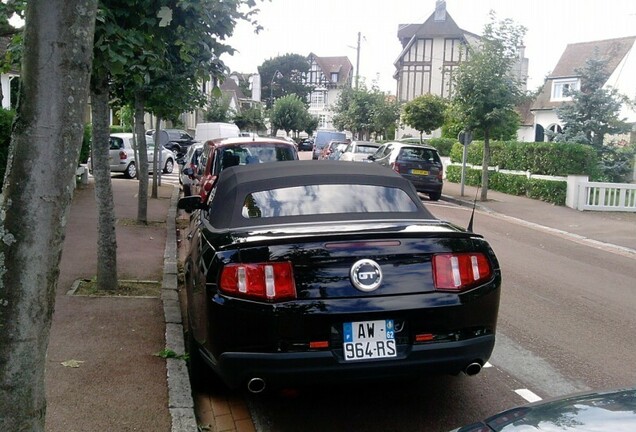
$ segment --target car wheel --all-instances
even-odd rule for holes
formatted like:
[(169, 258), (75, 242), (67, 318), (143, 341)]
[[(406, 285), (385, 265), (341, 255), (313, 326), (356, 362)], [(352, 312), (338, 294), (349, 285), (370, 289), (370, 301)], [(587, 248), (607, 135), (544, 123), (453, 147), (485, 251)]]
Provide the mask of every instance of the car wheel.
[(169, 174), (173, 172), (174, 168), (174, 162), (171, 158), (167, 160), (163, 170), (163, 173)]
[(428, 193), (429, 199), (432, 201), (438, 201), (441, 197), (441, 192), (430, 192), (432, 193)]
[(131, 179), (136, 177), (137, 175), (137, 171), (136, 166), (134, 162), (131, 162), (126, 169), (124, 173), (125, 177)]

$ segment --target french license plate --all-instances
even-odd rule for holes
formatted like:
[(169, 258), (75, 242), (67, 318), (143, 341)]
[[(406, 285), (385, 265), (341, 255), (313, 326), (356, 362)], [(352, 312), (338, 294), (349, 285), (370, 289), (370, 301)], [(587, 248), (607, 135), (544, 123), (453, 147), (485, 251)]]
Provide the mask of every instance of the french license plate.
[(424, 176), (429, 175), (429, 171), (425, 170), (416, 169), (412, 169), (411, 172), (411, 174), (416, 175), (422, 175)]
[(392, 357), (396, 357), (397, 353), (394, 330), (393, 320), (379, 320), (375, 321), (349, 322), (343, 324), (343, 338), (344, 356), (346, 361), (363, 360)]

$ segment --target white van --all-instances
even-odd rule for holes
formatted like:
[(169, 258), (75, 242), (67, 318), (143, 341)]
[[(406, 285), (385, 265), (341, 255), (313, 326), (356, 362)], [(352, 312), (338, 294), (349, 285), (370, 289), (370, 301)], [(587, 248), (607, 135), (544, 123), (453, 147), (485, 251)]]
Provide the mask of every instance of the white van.
[(204, 143), (209, 140), (223, 138), (239, 137), (240, 131), (238, 127), (232, 123), (212, 122), (210, 123), (198, 123), (195, 128), (195, 135), (194, 139), (199, 142)]

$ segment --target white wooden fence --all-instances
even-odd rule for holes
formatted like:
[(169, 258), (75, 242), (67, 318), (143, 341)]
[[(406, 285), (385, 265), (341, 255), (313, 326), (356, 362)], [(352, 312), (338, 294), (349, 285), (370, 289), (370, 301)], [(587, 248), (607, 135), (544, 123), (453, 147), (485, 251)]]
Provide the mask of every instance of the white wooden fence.
[(568, 184), (567, 188), (566, 203), (567, 206), (578, 210), (609, 211), (636, 212), (636, 184), (590, 182), (588, 176), (576, 176), (570, 175), (567, 180)]
[[(577, 210), (629, 212), (636, 212), (636, 183), (614, 183), (590, 182), (588, 176), (574, 175), (570, 175), (566, 177), (535, 175), (525, 171), (515, 171), (499, 169), (498, 167), (491, 167), (488, 169), (501, 173), (526, 176), (528, 178), (532, 178), (555, 181), (567, 181), (566, 206)], [(461, 164), (449, 162), (451, 160), (443, 160), (445, 168), (449, 165), (456, 165), (461, 167)], [(481, 170), (481, 166), (466, 165), (468, 168)]]

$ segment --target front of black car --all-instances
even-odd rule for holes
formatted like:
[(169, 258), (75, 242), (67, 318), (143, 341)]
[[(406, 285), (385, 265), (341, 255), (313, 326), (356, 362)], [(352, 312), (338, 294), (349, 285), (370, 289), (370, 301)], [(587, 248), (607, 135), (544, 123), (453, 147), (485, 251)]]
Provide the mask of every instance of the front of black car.
[(231, 387), (246, 386), (256, 393), (267, 386), (302, 385), (334, 381), (404, 377), (445, 373), (477, 373), (489, 357), (494, 345), (502, 273), (494, 252), (482, 237), (432, 217), (422, 205), (410, 183), (391, 171), (365, 164), (313, 163), (300, 161), (249, 168), (230, 168), (222, 173), (208, 207), (200, 212), (186, 266), (186, 283), (192, 355), (199, 356)]

